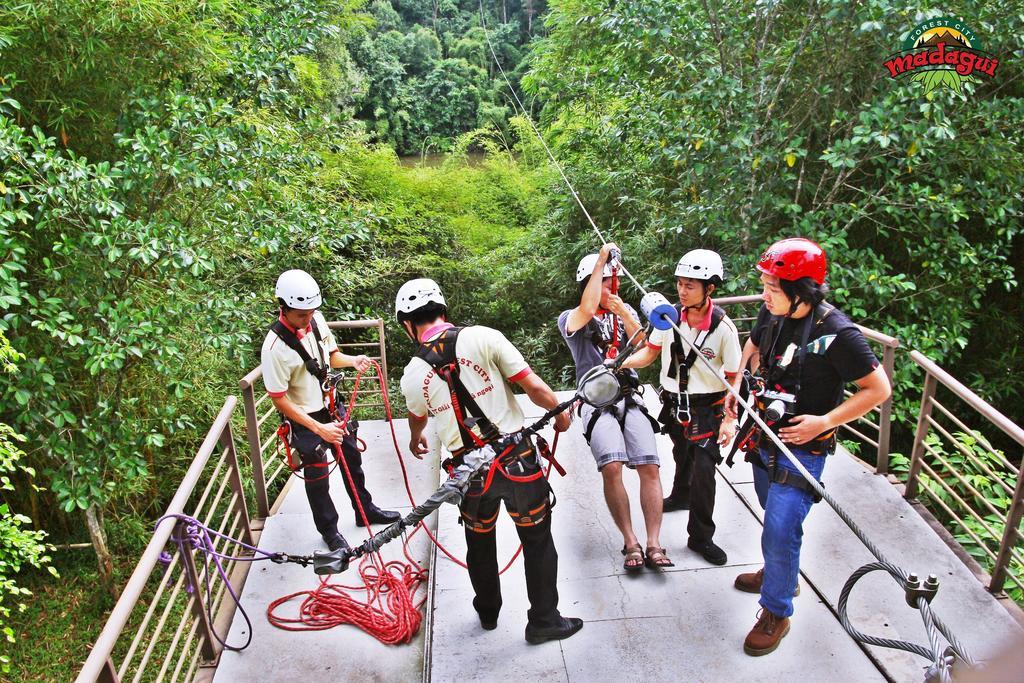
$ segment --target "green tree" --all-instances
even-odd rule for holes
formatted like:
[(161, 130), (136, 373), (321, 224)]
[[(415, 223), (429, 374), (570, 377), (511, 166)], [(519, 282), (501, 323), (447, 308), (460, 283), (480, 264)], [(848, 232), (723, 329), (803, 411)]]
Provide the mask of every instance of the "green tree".
[(437, 63), (435, 67), (418, 86), (413, 105), (413, 117), (410, 128), (411, 139), (423, 141), (433, 138), (444, 141), (440, 146), (445, 147), (452, 133), (464, 133), (476, 127), (478, 109), (481, 102), (482, 90), (487, 81), (486, 72), (460, 59), (446, 59)]
[[(0, 87), (0, 328), (24, 357), (17, 382), (0, 387), (3, 419), (38, 444), (27, 457), (45, 476), (61, 510), (83, 516), (99, 561), (101, 581), (113, 590), (112, 564), (103, 515), (118, 499), (160, 505), (154, 475), (175, 464), (157, 456), (170, 440), (194, 437), (192, 403), (206, 392), (215, 394), (252, 345), (252, 330), (258, 328), (247, 289), (238, 284), (242, 276), (261, 272), (252, 265), (280, 253), (293, 263), (292, 248), (300, 244), (311, 261), (343, 252), (366, 232), (359, 224), (347, 231), (346, 208), (330, 201), (307, 179), (323, 158), (304, 139), (329, 139), (342, 130), (306, 113), (318, 103), (302, 101), (294, 56), (316, 56), (316, 44), (334, 37), (338, 28), (326, 22), (326, 8), (314, 2), (283, 6), (275, 22), (259, 14), (246, 29), (264, 50), (243, 49), (222, 83), (221, 98), (169, 90), (128, 100), (120, 117), (122, 131), (115, 138), (117, 160), (90, 162), (74, 153), (61, 151), (56, 140), (37, 128), (26, 130), (14, 120), (21, 106)], [(318, 88), (325, 86), (319, 69), (304, 75)], [(224, 372), (221, 386), (206, 378)]]
[(410, 118), (411, 98), (410, 84), (406, 82), (406, 70), (399, 57), (404, 37), (401, 33), (393, 30), (377, 37), (367, 31), (360, 31), (352, 39), (348, 45), (356, 62), (365, 75), (367, 89), (356, 112), (357, 117), (366, 122), (367, 128), (376, 139), (388, 142), (399, 149), (405, 149)]
[(435, 33), (427, 28), (421, 26), (415, 28), (405, 35), (402, 41), (402, 54), (401, 59), (409, 74), (415, 76), (422, 76), (430, 72), (435, 66), (441, 55), (441, 45)]
[[(1007, 62), (996, 80), (968, 85), (962, 95), (946, 90), (924, 95), (918, 84), (890, 81), (881, 65), (908, 29), (935, 12), (918, 5), (895, 5), (886, 0), (856, 4), (827, 0), (804, 6), (770, 4), (751, 9), (734, 2), (716, 8), (700, 2), (605, 3), (594, 0), (560, 0), (548, 16), (549, 36), (538, 43), (526, 89), (544, 103), (548, 135), (585, 194), (590, 209), (625, 245), (640, 279), (666, 290), (670, 285), (668, 261), (689, 248), (705, 245), (723, 252), (731, 275), (728, 291), (753, 291), (757, 284), (750, 264), (764, 246), (782, 235), (805, 235), (821, 241), (831, 256), (830, 282), (834, 298), (855, 317), (952, 366), (973, 335), (989, 340), (986, 348), (1009, 363), (1014, 345), (995, 341), (982, 330), (993, 314), (985, 299), (1018, 289), (1022, 204), (1018, 189), (1024, 179), (1024, 164), (1014, 138), (1022, 120), (1020, 66)], [(1007, 55), (1024, 33), (1024, 19), (1004, 15), (996, 2), (973, 6), (971, 24), (985, 30), (985, 50)], [(595, 240), (569, 202), (550, 239), (567, 228), (578, 246), (558, 260), (562, 270)], [(906, 365), (897, 380), (906, 391), (913, 385)], [(1012, 336), (1022, 338), (1018, 320), (1009, 323)]]
[[(0, 636), (10, 644), (15, 643), (15, 632), (7, 623), (13, 610), (20, 612), (26, 609), (24, 601), (32, 593), (17, 583), (16, 577), (25, 565), (40, 568), (47, 567), (55, 577), (57, 572), (50, 566), (49, 546), (43, 542), (46, 536), (45, 532), (31, 529), (32, 519), (16, 512), (5, 498), (5, 493), (15, 490), (12, 476), (18, 477), (29, 486), (33, 486), (34, 470), (21, 462), (25, 455), (19, 446), (26, 438), (14, 431), (7, 425), (0, 422)], [(16, 363), (22, 357), (11, 348), (5, 336), (0, 331), (0, 372), (9, 376), (16, 372)], [(0, 672), (9, 674), (11, 661), (8, 655), (0, 653)]]
[(0, 34), (7, 44), (0, 43), (0, 74), (17, 74), (13, 95), (23, 105), (18, 117), (25, 125), (37, 125), (65, 146), (91, 157), (110, 154), (119, 117), (140, 83), (159, 84), (175, 78), (200, 79), (209, 83), (227, 68), (232, 36), (220, 20), (223, 4), (194, 0), (169, 3), (162, 0), (143, 0), (127, 4), (81, 0), (25, 0), (0, 6)]
[(366, 7), (373, 19), (375, 28), (378, 32), (401, 31), (404, 27), (404, 23), (401, 16), (394, 8), (390, 0), (374, 0)]

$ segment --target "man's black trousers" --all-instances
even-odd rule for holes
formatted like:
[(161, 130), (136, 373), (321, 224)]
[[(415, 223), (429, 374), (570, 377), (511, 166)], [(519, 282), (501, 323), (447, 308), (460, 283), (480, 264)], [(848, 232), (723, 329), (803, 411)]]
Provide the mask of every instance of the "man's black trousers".
[(689, 501), (689, 518), (687, 528), (689, 540), (695, 544), (712, 540), (716, 529), (713, 518), (716, 490), (715, 468), (721, 457), (716, 438), (710, 437), (694, 442), (685, 438), (680, 430), (670, 430), (669, 435), (673, 445), (673, 456), (676, 466), (670, 498), (679, 501)]
[[(329, 493), (329, 479), (326, 475), (335, 461), (334, 446), (301, 425), (291, 421), (290, 445), (300, 453), (303, 466), (302, 475), (305, 479), (305, 488), (316, 528), (326, 539), (338, 533), (338, 514)], [(358, 516), (357, 499), (361, 502), (364, 510), (369, 510), (372, 505), (372, 497), (366, 489), (361, 454), (357, 447), (355, 426), (349, 422), (349, 433), (342, 441), (341, 450), (355, 485), (354, 492), (341, 465), (337, 466), (354, 511)], [(332, 421), (329, 412), (325, 409), (309, 415), (316, 421), (325, 424)]]
[[(560, 622), (556, 584), (558, 557), (552, 537), (548, 482), (543, 476), (530, 482), (518, 482), (508, 479), (499, 471), (494, 473), (490, 488), (482, 493), (483, 482), (478, 480), (472, 484), (460, 509), (467, 542), (467, 566), (475, 594), (473, 606), (484, 621), (496, 621), (502, 605), (496, 544), (495, 526), (501, 501), (514, 521), (522, 546), (529, 603), (528, 622), (537, 627), (559, 626)], [(527, 451), (523, 458), (509, 467), (512, 476), (528, 476), (540, 470), (536, 455)]]

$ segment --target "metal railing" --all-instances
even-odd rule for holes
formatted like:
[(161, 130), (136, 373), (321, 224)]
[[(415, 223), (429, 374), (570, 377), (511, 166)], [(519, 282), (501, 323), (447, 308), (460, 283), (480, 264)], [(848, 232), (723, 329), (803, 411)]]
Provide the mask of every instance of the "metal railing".
[[(1021, 464), (1014, 465), (961, 417), (935, 397), (940, 386), (1024, 448), (1024, 430), (920, 353), (911, 350), (910, 357), (926, 374), (905, 493), (911, 499), (920, 491), (952, 518), (984, 551), (992, 567), (988, 589), (1001, 592), (1008, 579), (1024, 590), (1024, 577), (1010, 570), (1012, 561), (1023, 566), (1020, 525), (1024, 511), (1024, 478)], [(216, 582), (210, 606), (205, 604), (205, 563), (195, 562), (193, 552), (162, 554), (173, 533), (183, 534), (180, 523), (170, 518), (159, 524), (116, 604), (79, 675), (77, 681), (186, 681), (211, 679), (222, 648), (212, 632), (227, 633), (235, 606), (224, 599), (227, 584)], [(254, 388), (262, 373), (258, 367), (240, 380), (258, 516), (255, 523), (249, 515), (231, 424), (238, 398), (231, 396), (225, 401), (164, 514), (186, 513), (219, 532), (255, 545), (271, 508), (268, 493), (286, 467), (281, 459), (268, 479), (264, 475), (265, 454), (276, 443), (274, 409), (264, 391), (257, 400)], [(951, 461), (936, 439), (943, 439), (1011, 500), (1005, 511), (993, 506)], [(376, 328), (378, 340), (339, 341), (346, 352), (357, 353), (356, 349), (375, 347), (386, 376), (384, 330), (382, 320), (329, 323), (333, 330), (362, 333)], [(877, 473), (888, 471), (891, 400), (878, 409), (877, 442), (852, 429), (851, 433), (877, 447)], [(891, 379), (898, 340), (862, 326), (866, 338), (883, 349), (883, 364)], [(224, 565), (232, 584), (241, 586), (251, 563), (228, 561)], [(722, 306), (743, 306), (761, 302), (757, 295), (715, 300)], [(955, 436), (957, 430), (974, 438), (991, 461), (987, 462)], [(966, 489), (974, 501), (968, 501), (949, 484), (953, 480)], [(754, 317), (733, 317), (741, 329)], [(223, 552), (225, 542), (217, 539), (215, 549)], [(371, 384), (366, 393), (378, 394), (378, 388)], [(356, 405), (373, 406), (371, 401)]]
[[(194, 551), (163, 553), (173, 533), (183, 537), (182, 522), (167, 518), (159, 524), (92, 649), (78, 677), (78, 682), (107, 681), (188, 681), (211, 679), (222, 648), (212, 632), (225, 633), (234, 613), (234, 604), (224, 600), (227, 585), (217, 581), (208, 606), (204, 589), (207, 567), (194, 559)], [(219, 532), (255, 545), (261, 526), (251, 523), (230, 422), (238, 399), (230, 395), (222, 407), (164, 514), (188, 514)], [(242, 582), (250, 563), (226, 561), (223, 566), (234, 584)], [(225, 542), (219, 538), (214, 545), (221, 552)], [(130, 643), (123, 635), (133, 633)]]
[[(841, 429), (875, 449), (875, 472), (881, 474), (888, 474), (891, 434), (892, 396), (853, 424), (842, 425)], [(895, 354), (900, 345), (899, 340), (876, 330), (857, 325), (864, 335), (872, 345), (881, 350), (882, 366), (892, 383), (895, 360)], [(763, 299), (759, 294), (718, 298), (714, 299), (716, 304), (728, 309), (739, 307), (749, 308), (751, 304), (761, 305)], [(748, 336), (757, 314), (749, 315), (745, 311), (738, 316), (730, 316), (740, 332), (741, 338)]]
[[(1024, 430), (932, 361), (917, 351), (910, 351), (910, 357), (925, 373), (921, 402), (904, 496), (911, 499), (921, 493), (952, 520), (982, 551), (988, 560), (990, 576), (987, 588), (994, 593), (1002, 592), (1008, 580), (1024, 591), (1024, 574), (1011, 571), (1012, 561), (1023, 567), (1020, 524), (1024, 511), (1024, 479), (1020, 457), (1016, 466), (978, 431), (969, 427), (967, 421), (936, 397), (940, 385), (954, 398), (966, 404), (976, 416), (980, 416), (999, 429), (1018, 445), (1024, 447)], [(1009, 504), (1004, 511), (980, 489), (979, 480), (972, 477), (972, 472), (979, 474), (994, 493), (1008, 497)]]
[[(241, 379), (239, 383), (245, 416), (245, 431), (253, 473), (257, 511), (257, 515), (262, 518), (269, 516), (274, 500), (282, 491), (290, 473), (284, 458), (277, 454), (280, 442), (276, 437), (277, 421), (275, 408), (261, 385), (257, 390), (257, 384), (262, 376), (262, 368), (257, 366)], [(339, 348), (346, 354), (355, 355), (362, 353), (379, 362), (386, 382), (387, 368), (384, 323), (382, 318), (352, 321), (334, 321), (327, 324), (335, 332)], [(361, 378), (355, 408), (378, 408), (383, 406), (378, 378), (375, 373), (368, 373)], [(374, 342), (363, 339), (349, 340), (348, 335), (361, 336), (375, 329), (377, 338)], [(271, 470), (268, 475), (266, 471), (269, 464)]]

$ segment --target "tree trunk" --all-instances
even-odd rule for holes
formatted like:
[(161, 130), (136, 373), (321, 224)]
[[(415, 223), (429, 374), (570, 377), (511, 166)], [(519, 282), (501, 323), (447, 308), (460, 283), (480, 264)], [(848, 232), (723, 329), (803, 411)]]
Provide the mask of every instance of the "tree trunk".
[(528, 35), (532, 37), (532, 21), (535, 11), (533, 7), (533, 0), (526, 0), (526, 8), (525, 13), (527, 16), (527, 31)]
[(43, 520), (40, 515), (39, 498), (37, 490), (34, 487), (30, 478), (26, 476), (28, 494), (29, 496), (30, 513), (35, 529), (45, 529), (44, 525), (50, 520)]
[(116, 601), (119, 596), (113, 578), (112, 559), (107, 544), (105, 533), (103, 528), (102, 511), (94, 504), (88, 507), (85, 512), (86, 521), (92, 544), (97, 557), (100, 581), (103, 588), (110, 592)]

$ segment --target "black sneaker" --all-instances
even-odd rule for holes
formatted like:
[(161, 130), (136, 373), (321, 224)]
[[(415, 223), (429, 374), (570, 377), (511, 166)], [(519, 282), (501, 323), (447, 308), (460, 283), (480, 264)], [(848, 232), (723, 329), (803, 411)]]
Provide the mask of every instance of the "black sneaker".
[(325, 536), (324, 539), (330, 551), (335, 551), (342, 548), (348, 549), (350, 547), (345, 538), (340, 533), (336, 533), (332, 536)]
[(479, 618), (480, 624), (482, 629), (489, 631), (497, 629), (497, 618), (487, 618), (479, 614)]
[(665, 498), (663, 501), (663, 513), (689, 509), (689, 501), (680, 500), (670, 497)]
[(560, 640), (570, 637), (582, 629), (583, 625), (582, 619), (561, 617), (559, 625), (548, 627), (535, 627), (528, 623), (525, 632), (525, 637), (528, 643), (533, 644), (539, 644), (551, 640)]
[[(370, 524), (391, 524), (400, 520), (401, 516), (399, 512), (383, 510), (374, 506), (365, 508), (366, 517)], [(356, 515), (356, 527), (364, 527), (363, 519), (357, 510)]]
[(726, 564), (727, 560), (727, 553), (710, 540), (702, 543), (690, 540), (687, 544), (688, 547), (698, 553), (707, 561), (712, 564), (720, 566)]

